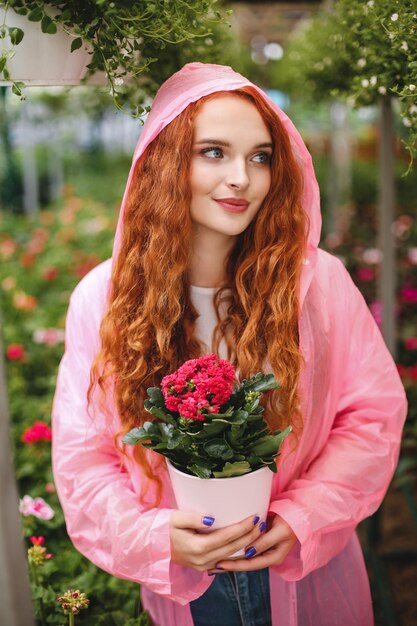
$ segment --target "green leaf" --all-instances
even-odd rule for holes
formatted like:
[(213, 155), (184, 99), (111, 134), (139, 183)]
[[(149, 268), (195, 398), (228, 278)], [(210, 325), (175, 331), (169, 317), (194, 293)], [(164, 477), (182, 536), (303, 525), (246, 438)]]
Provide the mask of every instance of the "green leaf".
[(74, 39), (71, 44), (71, 52), (73, 52), (78, 49), (81, 48), (83, 42), (81, 37), (78, 37)]
[(261, 457), (278, 454), (282, 441), (289, 435), (292, 430), (292, 426), (288, 426), (283, 432), (278, 431), (273, 435), (269, 435), (262, 438), (256, 443), (249, 448), (250, 453), (255, 454)]
[(152, 406), (151, 408), (145, 407), (151, 414), (157, 417), (164, 422), (168, 424), (175, 425), (177, 424), (176, 420), (169, 414), (160, 408), (156, 406)]
[(145, 422), (143, 426), (137, 427), (128, 432), (122, 439), (122, 442), (131, 445), (154, 439), (158, 442), (162, 441), (161, 440), (161, 432), (159, 428), (157, 423), (151, 422)]
[(151, 402), (156, 406), (163, 408), (165, 407), (165, 403), (164, 398), (162, 391), (159, 387), (152, 387), (147, 389), (147, 394)]
[(199, 462), (188, 466), (187, 465), (187, 469), (194, 475), (198, 476), (199, 478), (208, 479), (211, 477), (211, 464), (205, 464), (201, 461), (197, 461)]
[(223, 468), (220, 472), (213, 471), (213, 476), (216, 478), (230, 477), (242, 475), (248, 473), (252, 471), (250, 464), (246, 461), (239, 461), (231, 463), (229, 462), (226, 462)]
[(194, 436), (196, 440), (209, 438), (214, 436), (212, 435), (217, 435), (221, 433), (226, 429), (226, 424), (222, 421), (216, 420), (212, 422), (208, 422), (203, 424), (203, 429)]
[(0, 73), (3, 72), (4, 69), (6, 65), (7, 59), (7, 57), (0, 57)]
[(52, 34), (56, 33), (57, 29), (56, 25), (53, 21), (50, 16), (45, 14), (42, 18), (41, 23), (41, 28), (42, 32), (48, 34)]
[(228, 444), (224, 439), (213, 439), (203, 445), (205, 451), (211, 456), (216, 458), (220, 458), (224, 460), (233, 458), (233, 451)]
[(42, 9), (38, 7), (29, 12), (26, 18), (30, 21), (37, 22), (42, 20), (44, 14)]
[(11, 28), (9, 32), (10, 37), (12, 45), (18, 45), (22, 40), (24, 36), (24, 33), (22, 29), (18, 28)]

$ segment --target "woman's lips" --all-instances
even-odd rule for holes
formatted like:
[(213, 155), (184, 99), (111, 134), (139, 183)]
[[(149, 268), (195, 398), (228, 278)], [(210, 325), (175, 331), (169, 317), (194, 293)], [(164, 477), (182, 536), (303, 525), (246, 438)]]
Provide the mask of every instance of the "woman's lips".
[(249, 205), (249, 201), (241, 200), (230, 198), (225, 198), (223, 199), (215, 199), (216, 202), (225, 210), (229, 212), (236, 213), (241, 213), (245, 211)]

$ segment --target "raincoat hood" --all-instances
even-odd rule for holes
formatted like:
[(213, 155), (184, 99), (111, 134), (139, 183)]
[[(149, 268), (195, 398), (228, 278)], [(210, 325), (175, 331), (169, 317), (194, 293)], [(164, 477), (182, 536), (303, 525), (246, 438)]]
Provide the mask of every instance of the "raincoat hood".
[(195, 62), (187, 64), (179, 71), (172, 75), (158, 90), (136, 147), (121, 207), (113, 249), (113, 260), (116, 257), (121, 246), (125, 206), (132, 178), (137, 162), (148, 146), (161, 131), (191, 103), (197, 101), (202, 97), (220, 91), (231, 91), (248, 86), (254, 88), (276, 114), (288, 134), (295, 155), (301, 166), (304, 178), (303, 207), (308, 217), (309, 229), (304, 271), (302, 275), (300, 301), (302, 302), (308, 289), (316, 262), (317, 252), (321, 229), (320, 197), (311, 157), (299, 133), (287, 115), (258, 87), (228, 66)]

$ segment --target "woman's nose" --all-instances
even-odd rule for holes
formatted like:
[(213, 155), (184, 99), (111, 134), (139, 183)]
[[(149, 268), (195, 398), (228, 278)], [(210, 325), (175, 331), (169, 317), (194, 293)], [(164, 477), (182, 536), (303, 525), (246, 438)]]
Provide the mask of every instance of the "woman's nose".
[(240, 159), (236, 158), (229, 164), (228, 173), (227, 171), (226, 181), (229, 187), (241, 189), (246, 188), (249, 184), (249, 178), (247, 169), (247, 165), (245, 159)]

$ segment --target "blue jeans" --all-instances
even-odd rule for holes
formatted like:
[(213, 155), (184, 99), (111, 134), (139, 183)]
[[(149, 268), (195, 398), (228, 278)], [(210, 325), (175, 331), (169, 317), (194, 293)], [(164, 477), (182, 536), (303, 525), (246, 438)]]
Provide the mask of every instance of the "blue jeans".
[(216, 575), (214, 581), (206, 592), (199, 598), (190, 603), (191, 612), (195, 626), (272, 626), (271, 620), (269, 579), (268, 568), (256, 571), (242, 572), (230, 572)]

